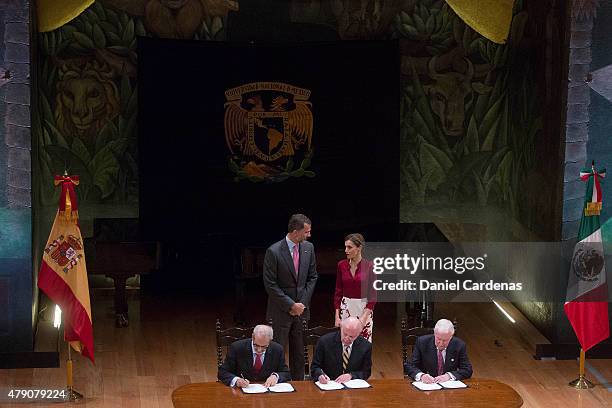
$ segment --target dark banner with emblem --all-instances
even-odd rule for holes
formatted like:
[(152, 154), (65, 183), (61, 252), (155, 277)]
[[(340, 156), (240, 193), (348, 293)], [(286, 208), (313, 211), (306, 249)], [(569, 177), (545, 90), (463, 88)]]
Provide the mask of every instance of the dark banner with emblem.
[(285, 44), (281, 45), (212, 43), (139, 38), (139, 134), (141, 191), (140, 198), (140, 217), (144, 228), (151, 235), (165, 240), (204, 234), (220, 234), (276, 237), (284, 231), (289, 214), (302, 211), (312, 218), (319, 238), (342, 239), (341, 234), (356, 230), (381, 230), (380, 239), (393, 239), (392, 231), (399, 218), (399, 64), (397, 42), (383, 41)]
[[(281, 182), (293, 177), (315, 177), (316, 173), (309, 169), (314, 151), (312, 143), (313, 124), (312, 105), (308, 100), (311, 91), (280, 82), (259, 82), (244, 85), (225, 91), (227, 101), (224, 123), (227, 146), (231, 155), (228, 159), (229, 169), (236, 175), (233, 181), (238, 182), (245, 179), (252, 182)], [(295, 169), (296, 158), (300, 160), (298, 169)]]

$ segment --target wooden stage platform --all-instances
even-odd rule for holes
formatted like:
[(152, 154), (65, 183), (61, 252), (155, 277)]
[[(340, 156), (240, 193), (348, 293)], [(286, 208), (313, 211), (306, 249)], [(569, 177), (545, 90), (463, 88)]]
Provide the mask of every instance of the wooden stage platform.
[[(75, 406), (91, 408), (172, 408), (171, 394), (176, 388), (189, 383), (212, 381), (216, 380), (215, 319), (219, 316), (229, 325), (233, 315), (233, 292), (222, 295), (148, 295), (134, 291), (129, 293), (130, 327), (115, 329), (112, 292), (96, 291), (92, 295), (96, 366), (77, 355), (75, 359), (75, 388), (87, 397)], [(521, 395), (525, 407), (578, 408), (612, 407), (612, 360), (587, 360), (588, 365), (598, 373), (599, 379), (589, 369), (586, 376), (598, 386), (592, 390), (578, 391), (568, 387), (567, 383), (577, 377), (578, 365), (576, 361), (538, 361), (533, 359), (534, 345), (545, 341), (527, 320), (509, 304), (505, 306), (518, 323), (513, 324), (493, 304), (467, 303), (463, 304), (437, 304), (435, 318), (444, 317), (457, 320), (460, 324), (458, 336), (466, 341), (475, 377), (498, 380), (511, 386)], [(372, 379), (401, 379), (400, 315), (395, 304), (382, 305), (375, 317)], [(0, 390), (9, 387), (60, 388), (65, 386), (65, 361), (66, 348), (62, 346), (61, 369), (32, 369), (0, 370)], [(331, 299), (322, 293), (315, 295), (312, 306), (316, 324), (332, 325)], [(255, 294), (249, 301), (250, 319), (263, 318), (264, 294)], [(27, 405), (41, 407), (46, 405)]]

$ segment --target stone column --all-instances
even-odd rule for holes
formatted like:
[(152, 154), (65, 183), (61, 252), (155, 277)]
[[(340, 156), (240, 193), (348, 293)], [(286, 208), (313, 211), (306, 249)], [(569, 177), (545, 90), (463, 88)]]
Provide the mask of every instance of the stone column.
[(591, 61), (591, 36), (593, 24), (593, 17), (587, 16), (580, 19), (573, 17), (571, 23), (568, 84), (567, 113), (566, 128), (563, 203), (563, 213), (562, 240), (570, 240), (577, 237), (584, 197), (584, 184), (579, 179), (579, 171), (585, 165), (587, 158), (587, 149), (590, 99), (590, 89), (587, 83)]
[[(587, 165), (587, 146), (589, 131), (589, 120), (590, 88), (587, 83), (590, 79), (592, 31), (594, 15), (590, 13), (579, 13), (573, 9), (571, 20), (568, 67), (568, 90), (567, 105), (563, 194), (562, 230), (561, 235), (565, 257), (570, 258), (573, 251), (573, 242), (577, 238), (584, 203), (585, 183), (580, 180), (579, 175), (580, 169)], [(576, 343), (576, 337), (564, 312), (562, 303), (557, 303), (555, 316), (556, 326), (556, 338), (552, 340), (556, 343)], [(563, 268), (560, 272), (561, 282), (567, 282), (570, 266), (562, 263)]]
[[(1, 190), (0, 215), (0, 308), (2, 316), (0, 320), (0, 350), (10, 353), (31, 352), (33, 343), (33, 319), (34, 315), (31, 240), (32, 193), (31, 186), (31, 93), (30, 2), (26, 0), (0, 0), (0, 65), (3, 69), (1, 82), (2, 86), (0, 102), (0, 150), (4, 153), (0, 173)], [(20, 357), (15, 357), (17, 361), (22, 361)]]
[(9, 208), (31, 208), (31, 157), (30, 80), (30, 47), (29, 0), (12, 1), (13, 7), (8, 7), (5, 12), (4, 30), (5, 68), (10, 72), (10, 80), (5, 86), (5, 100), (0, 102), (5, 105), (4, 130), (7, 152), (6, 195)]

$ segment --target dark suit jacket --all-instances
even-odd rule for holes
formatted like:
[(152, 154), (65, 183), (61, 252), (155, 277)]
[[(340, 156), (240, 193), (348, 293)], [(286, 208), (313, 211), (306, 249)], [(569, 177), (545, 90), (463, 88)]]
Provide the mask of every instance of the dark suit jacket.
[[(324, 373), (332, 380), (343, 374), (342, 365), (342, 359), (343, 347), (339, 331), (321, 336), (317, 343), (311, 366), (311, 376), (313, 381), (318, 381), (319, 376)], [(371, 371), (371, 353), (372, 347), (370, 342), (361, 336), (354, 339), (347, 369), (347, 373), (350, 373), (353, 379), (362, 379), (366, 380), (370, 377)]]
[[(408, 361), (404, 368), (410, 377), (414, 378), (420, 372), (427, 373), (434, 377), (437, 377), (437, 351), (434, 339), (434, 335), (430, 334), (418, 338), (413, 349), (412, 359)], [(470, 378), (473, 372), (471, 364), (468, 358), (465, 343), (457, 337), (453, 337), (447, 346), (444, 367), (444, 372), (450, 372), (459, 380)]]
[(263, 268), (263, 283), (268, 294), (267, 313), (267, 319), (272, 321), (274, 325), (290, 321), (292, 316), (288, 313), (294, 303), (302, 303), (307, 307), (301, 317), (309, 319), (309, 305), (317, 280), (316, 262), (313, 244), (305, 240), (299, 245), (300, 259), (298, 279), (297, 281), (293, 262), (285, 237), (281, 240), (271, 245), (266, 251)]
[(259, 382), (263, 382), (274, 372), (279, 375), (279, 382), (291, 381), (289, 370), (285, 362), (283, 347), (276, 342), (272, 341), (266, 351), (262, 367), (258, 375), (255, 375), (253, 371), (253, 354), (251, 342), (251, 338), (239, 340), (231, 344), (228, 352), (223, 363), (218, 370), (218, 379), (226, 385), (230, 385), (233, 378), (243, 376), (250, 381)]

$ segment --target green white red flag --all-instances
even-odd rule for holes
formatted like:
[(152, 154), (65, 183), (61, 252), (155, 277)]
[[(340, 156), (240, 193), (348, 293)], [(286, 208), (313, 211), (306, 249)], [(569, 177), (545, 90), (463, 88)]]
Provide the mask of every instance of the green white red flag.
[(571, 264), (564, 310), (574, 330), (582, 348), (585, 352), (600, 342), (608, 338), (610, 334), (608, 311), (608, 291), (600, 219), (600, 213), (602, 206), (601, 180), (605, 175), (605, 169), (597, 172), (594, 166), (590, 169), (583, 169), (580, 174), (580, 178), (587, 183), (584, 207), (578, 235), (578, 241), (574, 249)]

